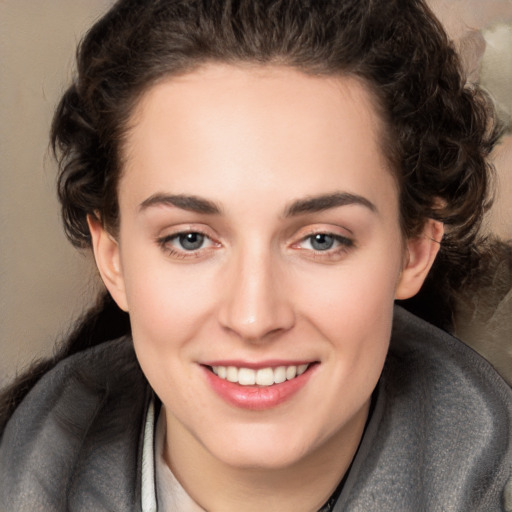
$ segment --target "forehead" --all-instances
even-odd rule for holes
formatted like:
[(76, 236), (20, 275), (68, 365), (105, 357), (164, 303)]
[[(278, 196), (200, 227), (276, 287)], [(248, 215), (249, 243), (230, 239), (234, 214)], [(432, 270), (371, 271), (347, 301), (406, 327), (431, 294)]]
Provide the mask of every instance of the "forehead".
[[(151, 87), (141, 98), (133, 113), (124, 148), (124, 167), (120, 187), (120, 202), (123, 194), (123, 183), (139, 182), (130, 188), (139, 195), (165, 191), (213, 196), (222, 189), (226, 194), (257, 193), (260, 185), (282, 187), (285, 182), (290, 193), (303, 196), (308, 186), (312, 194), (340, 189), (340, 177), (349, 176), (348, 187), (362, 187), (358, 177), (365, 180), (373, 195), (379, 195), (379, 179), (394, 183), (381, 147), (382, 122), (375, 107), (375, 99), (362, 82), (352, 77), (311, 76), (287, 67), (211, 64), (191, 73), (167, 79)], [(368, 169), (367, 177), (360, 173)], [(357, 193), (361, 190), (346, 190)]]

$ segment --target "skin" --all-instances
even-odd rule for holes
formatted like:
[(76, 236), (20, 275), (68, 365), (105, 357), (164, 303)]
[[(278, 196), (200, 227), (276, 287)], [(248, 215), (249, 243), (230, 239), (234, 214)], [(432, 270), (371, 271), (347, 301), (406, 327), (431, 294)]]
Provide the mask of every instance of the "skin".
[[(125, 166), (119, 186), (120, 230), (116, 240), (92, 216), (89, 220), (96, 260), (105, 283), (120, 307), (130, 312), (135, 349), (143, 371), (162, 402), (167, 424), (165, 460), (192, 498), (209, 511), (252, 510), (317, 510), (328, 498), (347, 469), (361, 439), (373, 391), (381, 373), (389, 343), (394, 298), (410, 297), (418, 291), (435, 257), (443, 228), (429, 220), (421, 237), (404, 241), (399, 224), (398, 191), (379, 144), (381, 125), (367, 90), (356, 79), (313, 77), (285, 67), (234, 66), (211, 64), (184, 76), (163, 81), (148, 90), (134, 111), (125, 147)], [(317, 362), (304, 387), (283, 403), (266, 410), (249, 410), (227, 403), (209, 386), (202, 363), (227, 359), (255, 363), (278, 359)], [(207, 236), (199, 250), (185, 251), (176, 234), (195, 231)], [(319, 210), (311, 198), (337, 195), (350, 200)], [(312, 245), (312, 237), (320, 232), (334, 235), (334, 244), (328, 249)], [(213, 211), (192, 211), (193, 202), (183, 196), (203, 199)]]

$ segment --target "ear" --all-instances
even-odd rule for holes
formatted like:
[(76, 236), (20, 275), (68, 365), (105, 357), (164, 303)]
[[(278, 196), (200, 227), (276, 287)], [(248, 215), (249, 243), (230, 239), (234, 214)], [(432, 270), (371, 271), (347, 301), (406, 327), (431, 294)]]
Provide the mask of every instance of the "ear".
[(92, 241), (92, 246), (97, 267), (104, 283), (113, 298), (119, 307), (124, 311), (128, 311), (124, 279), (120, 259), (120, 251), (118, 243), (105, 229), (99, 219), (92, 215), (88, 215), (87, 219)]
[(406, 255), (404, 265), (398, 281), (395, 297), (397, 299), (407, 299), (413, 296), (419, 291), (433, 264), (439, 250), (441, 242), (444, 232), (444, 228), (441, 222), (430, 219), (425, 223), (424, 229), (421, 234), (414, 238), (408, 239), (406, 245)]

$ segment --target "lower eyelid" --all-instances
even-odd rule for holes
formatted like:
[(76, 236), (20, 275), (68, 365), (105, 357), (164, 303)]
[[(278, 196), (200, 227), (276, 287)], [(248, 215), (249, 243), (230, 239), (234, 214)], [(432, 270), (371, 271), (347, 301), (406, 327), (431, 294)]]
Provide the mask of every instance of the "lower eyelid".
[(174, 248), (163, 247), (163, 249), (168, 256), (178, 259), (190, 259), (199, 258), (205, 253), (200, 250), (193, 251), (177, 250)]

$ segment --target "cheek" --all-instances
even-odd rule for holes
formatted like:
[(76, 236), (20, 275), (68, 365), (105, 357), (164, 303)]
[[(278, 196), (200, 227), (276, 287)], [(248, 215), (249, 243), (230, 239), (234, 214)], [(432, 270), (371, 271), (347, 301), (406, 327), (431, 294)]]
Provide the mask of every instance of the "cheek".
[(185, 382), (190, 382), (197, 377), (193, 374), (194, 366), (186, 363), (193, 360), (194, 340), (201, 337), (200, 331), (206, 327), (210, 316), (211, 301), (206, 292), (209, 288), (204, 279), (198, 283), (197, 278), (179, 266), (171, 266), (165, 262), (151, 265), (147, 262), (143, 268), (128, 264), (124, 269), (127, 280), (127, 295), (135, 350), (142, 369), (152, 387), (164, 402), (172, 403), (181, 398), (192, 402), (195, 400), (192, 388), (181, 385)]
[(399, 251), (392, 251), (397, 254), (387, 258), (382, 255), (382, 250), (367, 250), (365, 255), (350, 258), (338, 267), (328, 268), (310, 275), (306, 279), (302, 279), (300, 289), (295, 291), (295, 296), (301, 297), (301, 302), (306, 305), (311, 314), (321, 319), (323, 325), (330, 326), (334, 329), (359, 329), (372, 332), (372, 324), (379, 324), (388, 318), (393, 307), (396, 286), (400, 270), (400, 256)]
[(127, 299), (135, 347), (142, 365), (146, 362), (154, 365), (165, 360), (168, 365), (173, 365), (174, 356), (179, 355), (185, 350), (188, 342), (196, 336), (211, 308), (210, 277), (207, 271), (199, 274), (195, 265), (182, 265), (170, 263), (164, 255), (152, 249), (144, 248), (144, 243), (133, 243), (127, 240), (121, 254), (121, 261), (125, 283)]
[(303, 282), (304, 286), (295, 293), (298, 302), (304, 305), (302, 313), (315, 328), (334, 348), (333, 356), (340, 372), (365, 386), (370, 382), (376, 382), (381, 371), (388, 348), (392, 323), (394, 300), (396, 284), (400, 270), (400, 250), (391, 250), (387, 258), (382, 255), (382, 249), (374, 248), (358, 258), (348, 260), (338, 268), (328, 269)]
[(141, 330), (140, 334), (149, 341), (168, 344), (172, 339), (173, 342), (191, 337), (199, 324), (198, 320), (205, 315), (210, 306), (208, 276), (204, 276), (198, 283), (197, 276), (186, 271), (172, 271), (164, 266), (160, 269), (148, 269), (143, 272), (135, 270), (127, 290), (128, 302), (132, 324), (135, 330)]

